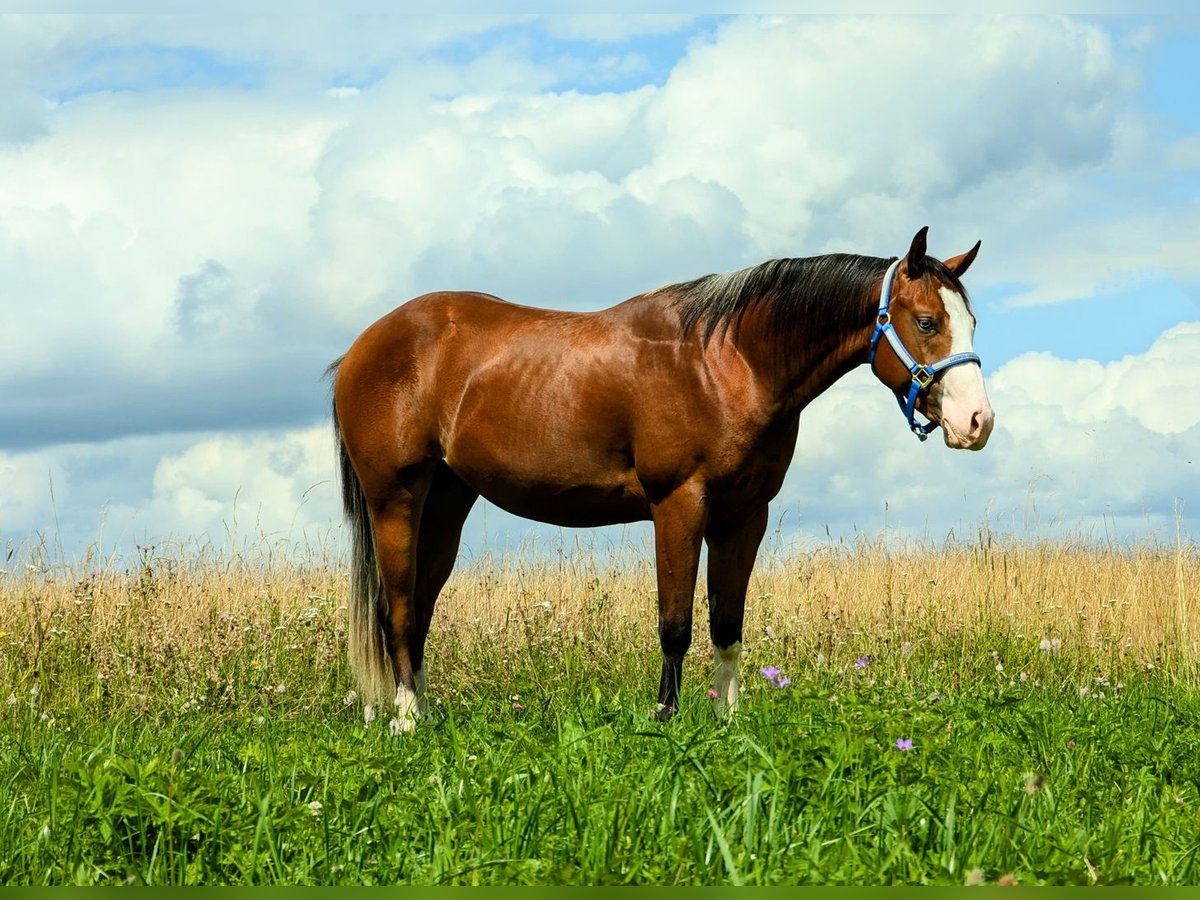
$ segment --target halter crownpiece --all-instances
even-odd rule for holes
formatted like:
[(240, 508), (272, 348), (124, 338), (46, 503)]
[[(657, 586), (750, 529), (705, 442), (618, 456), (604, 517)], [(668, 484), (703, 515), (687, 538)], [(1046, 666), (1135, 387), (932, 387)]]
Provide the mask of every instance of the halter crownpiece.
[(939, 373), (955, 366), (968, 363), (982, 364), (980, 357), (973, 352), (956, 353), (927, 364), (919, 364), (905, 346), (891, 321), (890, 312), (891, 288), (901, 260), (897, 259), (889, 267), (882, 282), (878, 314), (870, 344), (869, 360), (873, 370), (876, 353), (881, 337), (887, 340), (899, 360), (908, 370), (911, 381), (906, 393), (903, 388), (894, 391), (897, 400), (908, 421), (911, 431), (922, 441), (927, 440), (929, 434), (939, 426), (931, 421), (922, 425), (916, 421), (916, 403), (920, 394), (928, 388)]

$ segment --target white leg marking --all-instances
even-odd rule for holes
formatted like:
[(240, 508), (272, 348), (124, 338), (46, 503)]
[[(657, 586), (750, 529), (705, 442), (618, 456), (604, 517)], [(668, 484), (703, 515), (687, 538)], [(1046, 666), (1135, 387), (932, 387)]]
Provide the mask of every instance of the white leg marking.
[(390, 724), (393, 734), (411, 731), (415, 729), (417, 719), (420, 715), (419, 700), (417, 693), (400, 683), (397, 687), (395, 699), (397, 714)]
[(715, 711), (719, 717), (727, 717), (733, 714), (738, 706), (740, 685), (739, 662), (742, 649), (741, 641), (727, 648), (714, 648), (715, 668), (713, 691), (715, 695), (713, 702)]

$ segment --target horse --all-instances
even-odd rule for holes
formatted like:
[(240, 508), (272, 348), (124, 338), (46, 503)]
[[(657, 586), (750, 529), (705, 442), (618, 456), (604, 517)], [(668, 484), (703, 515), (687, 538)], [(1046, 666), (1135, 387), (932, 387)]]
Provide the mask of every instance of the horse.
[(651, 520), (654, 534), (661, 674), (654, 716), (668, 720), (678, 708), (684, 657), (691, 642), (694, 598), (702, 541), (706, 546), (709, 631), (715, 654), (714, 711), (725, 718), (737, 708), (745, 597), (769, 511), (793, 456), (801, 411), (847, 372), (864, 363), (894, 393), (912, 431), (922, 440), (939, 425), (949, 448), (980, 450), (995, 423), (973, 342), (975, 318), (961, 280), (981, 246), (944, 261), (926, 255), (928, 227), (918, 231), (903, 259), (843, 254), (769, 260), (756, 266), (660, 287), (596, 312), (570, 312), (528, 307), (469, 290), (428, 293), (402, 304), (367, 328), (326, 372), (332, 379), (333, 422), (344, 511), (352, 544), (349, 656), (365, 704), (395, 703), (398, 728), (410, 731), (426, 709), (425, 645), (437, 599), (455, 564), (465, 518), (479, 496), (520, 517), (573, 528)]

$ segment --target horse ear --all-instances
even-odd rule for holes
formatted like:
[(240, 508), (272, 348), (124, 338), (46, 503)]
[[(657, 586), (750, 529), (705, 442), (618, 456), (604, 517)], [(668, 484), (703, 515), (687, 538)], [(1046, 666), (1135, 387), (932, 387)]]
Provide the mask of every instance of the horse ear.
[(926, 255), (928, 225), (920, 229), (914, 237), (907, 258), (907, 275), (911, 280), (921, 276), (923, 268), (923, 262)]
[(965, 273), (976, 257), (981, 246), (981, 241), (978, 241), (970, 250), (965, 253), (946, 260), (945, 265), (955, 276), (960, 278)]

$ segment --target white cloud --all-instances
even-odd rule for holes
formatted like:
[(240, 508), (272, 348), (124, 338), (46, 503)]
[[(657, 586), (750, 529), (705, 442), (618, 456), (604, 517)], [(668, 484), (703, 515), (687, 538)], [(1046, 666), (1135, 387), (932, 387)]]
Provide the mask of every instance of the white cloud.
[(1004, 208), (968, 211), (977, 189), (998, 183), (1006, 194), (1036, 194), (1041, 184), (1104, 162), (1111, 154), (1127, 80), (1102, 32), (1072, 20), (975, 17), (930, 22), (922, 19), (739, 19), (724, 27), (711, 43), (697, 45), (672, 74), (650, 116), (656, 143), (655, 161), (634, 182), (644, 190), (683, 171), (724, 184), (744, 202), (755, 241), (769, 253), (786, 253), (834, 239), (873, 248), (908, 235), (927, 219), (942, 221), (949, 211), (981, 223)]

